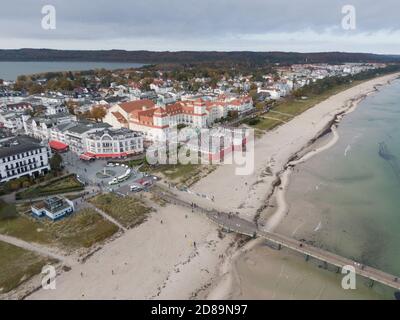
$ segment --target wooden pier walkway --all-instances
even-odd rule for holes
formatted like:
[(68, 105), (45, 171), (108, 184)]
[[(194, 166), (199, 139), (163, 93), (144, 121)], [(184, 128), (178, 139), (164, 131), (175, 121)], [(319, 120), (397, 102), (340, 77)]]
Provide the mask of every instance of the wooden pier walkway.
[(193, 203), (188, 202), (168, 193), (161, 192), (157, 192), (158, 196), (173, 204), (183, 206), (195, 211), (203, 213), (211, 220), (222, 228), (229, 231), (253, 237), (261, 237), (271, 242), (276, 244), (280, 247), (285, 247), (303, 254), (307, 257), (312, 257), (321, 261), (337, 267), (341, 269), (346, 266), (352, 266), (357, 274), (366, 278), (396, 289), (400, 291), (400, 281), (398, 277), (374, 268), (362, 264), (352, 260), (311, 245), (283, 235), (271, 232), (267, 232), (259, 229), (256, 224), (247, 220), (241, 218), (235, 214), (220, 212), (213, 210), (208, 210), (200, 207)]

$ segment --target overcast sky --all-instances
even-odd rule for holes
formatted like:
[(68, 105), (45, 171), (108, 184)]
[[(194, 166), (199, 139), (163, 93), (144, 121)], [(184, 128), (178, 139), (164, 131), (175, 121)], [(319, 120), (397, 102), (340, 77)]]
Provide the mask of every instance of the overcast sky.
[[(301, 52), (336, 51), (387, 53), (400, 54), (400, 1), (396, 0), (219, 0), (93, 0), (89, 1), (77, 0), (2, 0), (0, 15), (0, 48), (45, 48), (68, 49), (112, 49), (172, 51), (185, 50), (210, 50), (231, 51), (240, 50), (263, 51), (296, 51)], [(41, 25), (43, 15), (41, 11), (43, 6), (50, 4), (56, 8), (56, 30), (44, 30)], [(346, 30), (342, 28), (342, 9), (343, 5), (353, 5), (356, 10), (356, 30)]]

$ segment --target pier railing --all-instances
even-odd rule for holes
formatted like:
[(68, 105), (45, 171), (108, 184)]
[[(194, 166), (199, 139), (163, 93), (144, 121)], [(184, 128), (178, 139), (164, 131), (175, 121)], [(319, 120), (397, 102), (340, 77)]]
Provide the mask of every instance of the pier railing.
[(285, 247), (305, 255), (307, 257), (312, 257), (321, 261), (337, 267), (341, 269), (346, 266), (352, 266), (357, 274), (373, 281), (378, 282), (395, 289), (400, 290), (400, 283), (398, 277), (374, 268), (365, 265), (306, 243), (280, 234), (260, 230), (254, 223), (239, 217), (237, 214), (205, 209), (192, 202), (185, 201), (170, 193), (159, 192), (155, 192), (158, 196), (171, 203), (191, 209), (193, 211), (199, 212), (207, 216), (213, 222), (225, 230), (252, 237), (261, 237), (271, 242), (276, 244), (280, 247)]

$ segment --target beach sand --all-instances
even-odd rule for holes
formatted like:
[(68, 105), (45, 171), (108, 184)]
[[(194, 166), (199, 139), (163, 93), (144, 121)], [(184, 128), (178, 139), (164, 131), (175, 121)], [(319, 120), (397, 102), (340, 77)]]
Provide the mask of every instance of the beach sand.
[[(308, 110), (291, 121), (266, 134), (255, 143), (255, 175), (245, 177), (235, 176), (229, 166), (222, 167), (201, 181), (196, 186), (200, 192), (204, 191), (208, 179), (215, 181), (206, 189), (214, 194), (216, 203), (224, 203), (233, 211), (239, 211), (243, 218), (253, 219), (258, 208), (263, 208), (258, 219), (260, 228), (298, 237), (309, 235), (321, 224), (319, 216), (304, 211), (304, 215), (294, 217), (286, 216), (290, 205), (284, 198), (291, 171), (296, 169), (296, 161), (292, 160), (293, 167), (286, 167), (290, 159), (296, 158), (304, 161), (334, 145), (339, 138), (334, 126), (331, 135), (323, 137), (315, 142), (315, 138), (321, 135), (329, 127), (336, 116), (354, 111), (360, 101), (366, 96), (375, 92), (377, 86), (386, 84), (400, 76), (395, 74), (368, 81), (333, 96)], [(360, 299), (377, 299), (379, 295), (364, 286), (355, 291), (344, 292), (340, 285), (341, 275), (318, 269), (318, 263), (313, 267), (299, 255), (285, 249), (280, 251), (269, 248), (261, 240), (255, 240), (228, 259), (220, 269), (219, 281), (209, 290), (207, 298), (212, 299), (232, 298), (237, 299), (288, 299), (292, 298), (327, 299), (339, 298)], [(271, 168), (274, 175), (261, 177), (267, 165)], [(279, 188), (274, 189), (273, 184), (278, 175), (280, 180)], [(235, 189), (225, 193), (225, 184), (235, 186)], [(240, 184), (240, 180), (248, 183)]]
[(367, 280), (358, 279), (356, 290), (342, 290), (341, 283), (343, 275), (332, 268), (325, 270), (321, 262), (314, 260), (305, 261), (304, 256), (293, 252), (287, 249), (278, 250), (272, 249), (264, 244), (259, 244), (253, 249), (242, 255), (234, 262), (235, 275), (232, 286), (234, 289), (230, 297), (234, 299), (351, 299), (380, 299), (380, 295), (370, 289), (363, 283)]
[(193, 297), (202, 292), (202, 287), (212, 282), (221, 256), (233, 241), (235, 235), (226, 235), (222, 240), (218, 238), (217, 227), (207, 219), (180, 207), (169, 205), (152, 214), (148, 221), (137, 227), (128, 231), (121, 237), (107, 244), (84, 263), (74, 266), (71, 271), (63, 273), (56, 278), (56, 290), (39, 290), (31, 295), (26, 299), (179, 299), (185, 299)]
[[(254, 170), (252, 174), (241, 176), (235, 174), (235, 165), (222, 165), (216, 170), (204, 178), (195, 185), (194, 190), (198, 192), (214, 196), (215, 200), (214, 206), (225, 211), (239, 211), (242, 217), (251, 220), (255, 217), (257, 209), (266, 204), (266, 199), (272, 191), (273, 182), (292, 156), (308, 145), (316, 137), (326, 130), (327, 125), (334, 119), (336, 115), (352, 108), (352, 100), (357, 100), (374, 91), (375, 87), (386, 83), (398, 77), (398, 73), (381, 77), (368, 81), (339, 93), (318, 104), (299, 115), (287, 123), (278, 127), (255, 140), (255, 152)], [(266, 175), (267, 166), (271, 169), (273, 176)]]
[[(102, 249), (88, 258), (86, 262), (75, 266), (68, 272), (63, 272), (57, 279), (57, 290), (39, 290), (30, 295), (28, 299), (170, 299), (235, 297), (250, 298), (274, 298), (284, 297), (293, 291), (291, 284), (301, 288), (298, 282), (307, 277), (318, 277), (315, 272), (302, 267), (299, 261), (281, 272), (283, 258), (285, 262), (292, 253), (268, 249), (261, 243), (251, 241), (237, 252), (234, 246), (235, 235), (226, 233), (222, 240), (218, 236), (217, 227), (204, 217), (173, 205), (168, 205), (151, 214), (149, 220), (136, 228), (129, 230), (119, 238), (104, 245)], [(255, 142), (255, 168), (252, 174), (243, 176), (235, 175), (235, 165), (223, 165), (193, 186), (194, 191), (214, 197), (215, 202), (185, 193), (184, 197), (204, 206), (217, 208), (224, 211), (238, 211), (244, 219), (254, 220), (258, 209), (269, 203), (268, 197), (273, 190), (273, 183), (290, 158), (308, 145), (317, 136), (321, 133), (337, 114), (349, 108), (351, 99), (362, 96), (373, 90), (376, 85), (385, 84), (399, 75), (389, 75), (366, 82), (336, 95), (308, 110), (291, 121), (267, 133)], [(275, 285), (277, 274), (282, 279), (294, 276), (296, 272), (304, 272), (289, 284), (279, 283), (279, 288)], [(314, 291), (305, 297), (330, 297), (321, 287), (316, 287)], [(266, 287), (267, 296), (251, 286), (258, 279), (266, 279), (260, 283)], [(262, 215), (262, 222), (267, 224), (271, 213), (265, 209)], [(301, 297), (301, 290), (296, 289), (296, 293), (288, 297)], [(273, 176), (265, 174), (268, 166), (272, 170)], [(280, 224), (280, 218), (274, 222), (273, 228)], [(263, 255), (268, 255), (268, 259), (264, 259)]]

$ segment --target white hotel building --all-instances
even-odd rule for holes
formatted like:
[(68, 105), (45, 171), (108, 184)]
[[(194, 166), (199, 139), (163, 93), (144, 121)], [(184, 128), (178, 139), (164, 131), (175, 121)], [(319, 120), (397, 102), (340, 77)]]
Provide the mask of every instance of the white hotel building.
[(210, 126), (217, 120), (226, 117), (229, 111), (237, 111), (239, 114), (253, 109), (253, 102), (251, 97), (242, 97), (230, 99), (224, 97), (211, 101), (206, 101), (199, 99), (181, 101), (171, 104), (163, 106), (157, 106), (153, 101), (146, 99), (127, 102), (117, 104), (108, 109), (104, 121), (115, 128), (129, 128), (129, 129), (142, 132), (147, 140), (156, 141), (168, 136), (170, 129), (180, 125), (184, 125), (196, 128), (206, 128)]
[(125, 128), (119, 129), (107, 129), (100, 131), (96, 131), (88, 134), (85, 139), (85, 153), (82, 154), (83, 158), (101, 158), (120, 157), (124, 157), (134, 153), (142, 153), (144, 149), (143, 144), (143, 138), (142, 134)]
[(31, 176), (36, 177), (49, 171), (50, 170), (49, 159), (51, 155), (50, 149), (35, 139), (23, 136), (13, 137), (1, 142), (0, 153), (0, 182), (4, 182), (24, 176)]
[(136, 132), (125, 128), (122, 129), (112, 128), (110, 124), (104, 123), (96, 123), (85, 121), (77, 121), (73, 118), (68, 118), (62, 114), (54, 116), (41, 118), (36, 118), (24, 119), (24, 126), (26, 134), (47, 142), (54, 151), (61, 152), (69, 150), (79, 155), (82, 155), (82, 159), (111, 158), (119, 158), (142, 153), (143, 151), (143, 136), (140, 132)]

